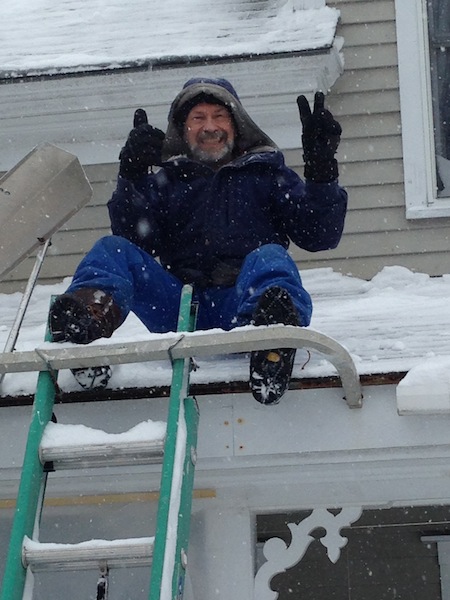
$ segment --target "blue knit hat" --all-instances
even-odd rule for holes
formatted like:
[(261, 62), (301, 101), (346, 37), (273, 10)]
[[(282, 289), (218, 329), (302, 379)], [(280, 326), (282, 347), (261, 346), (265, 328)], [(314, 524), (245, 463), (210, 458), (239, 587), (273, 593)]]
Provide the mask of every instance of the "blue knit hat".
[(199, 84), (209, 84), (216, 85), (220, 86), (224, 88), (230, 93), (239, 101), (240, 100), (236, 91), (232, 85), (229, 81), (223, 78), (204, 78), (199, 77), (195, 78), (190, 78), (183, 86), (183, 90), (192, 85)]
[(189, 79), (183, 86), (183, 91), (192, 86), (196, 86), (198, 93), (196, 94), (173, 111), (173, 119), (176, 126), (182, 129), (189, 113), (193, 107), (200, 103), (217, 104), (225, 107), (229, 110), (230, 108), (229, 103), (222, 97), (218, 97), (224, 94), (214, 93), (214, 87), (218, 86), (226, 91), (240, 103), (240, 100), (236, 91), (230, 82), (223, 78), (203, 78), (199, 77)]

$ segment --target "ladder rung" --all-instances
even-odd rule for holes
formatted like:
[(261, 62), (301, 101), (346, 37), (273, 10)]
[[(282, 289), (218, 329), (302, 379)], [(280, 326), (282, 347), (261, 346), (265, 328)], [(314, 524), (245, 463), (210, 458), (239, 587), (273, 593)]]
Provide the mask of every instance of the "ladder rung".
[(122, 466), (161, 463), (164, 451), (166, 423), (149, 420), (138, 424), (128, 431), (117, 434), (112, 434), (107, 432), (82, 425), (60, 424), (51, 422), (46, 425), (39, 448), (39, 456), (42, 464), (51, 463), (55, 470), (61, 469), (90, 468), (108, 466)]
[(39, 451), (41, 463), (51, 462), (55, 470), (61, 469), (90, 468), (106, 466), (122, 466), (161, 463), (164, 452), (164, 439), (145, 441), (112, 442), (108, 443), (71, 445), (62, 446), (41, 446)]
[(75, 544), (42, 543), (25, 538), (23, 547), (22, 558), (25, 567), (29, 567), (33, 572), (44, 571), (92, 569), (97, 569), (101, 567), (124, 567), (149, 565), (152, 561), (154, 541), (154, 537), (135, 538), (112, 540), (92, 540)]

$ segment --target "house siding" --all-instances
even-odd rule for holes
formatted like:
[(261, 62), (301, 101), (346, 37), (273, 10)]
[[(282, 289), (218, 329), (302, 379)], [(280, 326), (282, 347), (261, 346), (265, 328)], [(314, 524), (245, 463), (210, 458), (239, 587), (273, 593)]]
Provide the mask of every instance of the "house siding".
[(302, 269), (327, 266), (341, 272), (368, 279), (372, 277), (385, 266), (399, 265), (435, 276), (448, 272), (448, 251), (450, 231), (450, 220), (445, 218), (409, 221), (405, 216), (405, 204), (401, 136), (401, 126), (394, 0), (362, 1), (336, 0), (329, 4), (341, 10), (341, 21), (336, 32), (346, 40), (343, 49), (345, 69), (326, 100), (331, 110), (342, 124), (343, 136), (338, 155), (340, 166), (340, 182), (349, 192), (349, 209), (343, 238), (337, 249), (312, 256), (296, 249), (292, 252)]
[[(343, 239), (336, 250), (311, 254), (293, 247), (292, 254), (301, 270), (325, 266), (361, 278), (370, 279), (385, 266), (399, 265), (435, 276), (448, 272), (448, 241), (450, 237), (450, 219), (444, 218), (408, 221), (405, 216), (400, 110), (394, 0), (336, 0), (328, 4), (339, 9), (342, 13), (337, 35), (344, 37), (345, 70), (327, 96), (328, 106), (342, 124), (343, 134), (338, 156), (340, 167), (340, 182), (349, 192), (349, 208)], [(105, 206), (114, 188), (118, 164), (87, 165), (86, 172), (94, 191), (92, 202), (68, 222), (62, 230), (53, 236), (52, 245), (41, 272), (41, 283), (53, 283), (71, 275), (83, 255), (99, 237), (109, 233), (109, 220)], [(23, 288), (33, 265), (32, 258), (25, 261), (0, 284), (0, 292), (10, 292)], [(285, 150), (287, 163), (302, 174), (301, 148)]]

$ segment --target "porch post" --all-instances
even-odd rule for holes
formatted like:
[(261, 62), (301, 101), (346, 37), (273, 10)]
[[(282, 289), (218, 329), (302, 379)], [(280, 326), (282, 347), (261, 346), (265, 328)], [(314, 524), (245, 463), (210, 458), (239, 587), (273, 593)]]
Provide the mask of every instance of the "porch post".
[(195, 600), (236, 600), (236, 598), (253, 598), (254, 578), (254, 559), (255, 551), (254, 520), (248, 508), (225, 508), (217, 507), (210, 507), (192, 515), (191, 526), (191, 533), (188, 562), (188, 573), (193, 594)]

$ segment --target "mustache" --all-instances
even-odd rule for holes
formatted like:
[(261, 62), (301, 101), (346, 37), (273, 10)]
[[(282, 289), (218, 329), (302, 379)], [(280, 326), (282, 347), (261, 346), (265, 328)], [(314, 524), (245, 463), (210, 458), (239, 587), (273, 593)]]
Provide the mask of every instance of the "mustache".
[(199, 141), (207, 141), (211, 140), (220, 141), (224, 141), (227, 139), (227, 135), (225, 132), (217, 131), (204, 131), (200, 133), (198, 137)]

